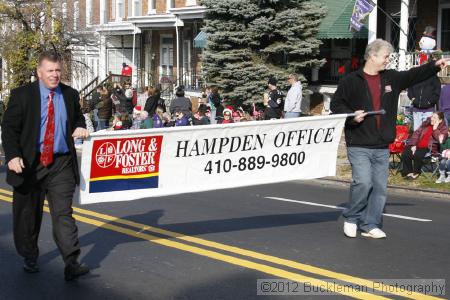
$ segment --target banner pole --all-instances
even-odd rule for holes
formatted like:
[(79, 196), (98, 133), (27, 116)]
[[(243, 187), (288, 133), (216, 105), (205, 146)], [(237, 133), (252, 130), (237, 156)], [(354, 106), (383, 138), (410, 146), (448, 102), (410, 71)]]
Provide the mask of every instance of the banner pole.
[[(382, 110), (374, 111), (365, 112), (368, 114), (366, 116), (378, 115), (382, 115), (386, 114), (386, 112), (383, 108)], [(359, 114), (353, 113), (348, 113), (350, 114), (346, 114), (347, 118), (354, 117), (358, 115)]]

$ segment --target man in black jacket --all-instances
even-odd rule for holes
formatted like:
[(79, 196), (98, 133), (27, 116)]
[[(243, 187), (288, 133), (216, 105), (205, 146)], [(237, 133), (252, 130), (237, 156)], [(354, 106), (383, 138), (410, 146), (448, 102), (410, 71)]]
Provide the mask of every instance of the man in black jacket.
[(408, 89), (408, 98), (412, 101), (413, 111), (413, 127), (414, 131), (418, 129), (422, 124), (425, 120), (432, 116), (432, 115), (436, 110), (436, 105), (439, 101), (441, 90), (441, 83), (437, 75), (431, 77), (409, 88)]
[(9, 103), (2, 122), (2, 137), (8, 169), (6, 181), (13, 186), (13, 224), (14, 240), (17, 251), (24, 259), (24, 270), (29, 273), (39, 272), (37, 261), (39, 255), (38, 240), (43, 211), (44, 200), (46, 195), (52, 219), (53, 233), (54, 239), (61, 253), (66, 266), (64, 271), (65, 279), (69, 281), (87, 273), (90, 269), (77, 261), (80, 251), (77, 228), (72, 213), (72, 199), (76, 186), (80, 180), (73, 138), (88, 138), (84, 117), (80, 109), (78, 92), (60, 82), (61, 74), (61, 57), (53, 52), (43, 52), (39, 58), (38, 70), (39, 81), (12, 90)]
[[(388, 145), (395, 140), (395, 125), (399, 95), (401, 91), (436, 74), (443, 67), (447, 65), (445, 58), (407, 71), (385, 70), (393, 47), (386, 41), (378, 39), (367, 46), (365, 54), (366, 63), (364, 68), (350, 74), (341, 80), (331, 103), (331, 109), (334, 114), (347, 113), (355, 113), (356, 117), (347, 119), (345, 127), (345, 134), (348, 158), (352, 167), (352, 181), (350, 191), (350, 199), (347, 207), (342, 214), (345, 219), (344, 228), (345, 235), (349, 237), (356, 237), (358, 228), (362, 231), (363, 236), (374, 238), (385, 238), (386, 234), (381, 230), (382, 224), (382, 215), (387, 195), (387, 182), (389, 171), (389, 152)], [(366, 117), (368, 111), (374, 111), (384, 109), (386, 114)]]
[(265, 113), (265, 118), (266, 120), (275, 119), (280, 119), (282, 116), (282, 112), (284, 105), (283, 97), (282, 92), (278, 90), (277, 86), (277, 82), (276, 78), (272, 77), (270, 77), (268, 81), (269, 93), (268, 98), (269, 96), (267, 107)]

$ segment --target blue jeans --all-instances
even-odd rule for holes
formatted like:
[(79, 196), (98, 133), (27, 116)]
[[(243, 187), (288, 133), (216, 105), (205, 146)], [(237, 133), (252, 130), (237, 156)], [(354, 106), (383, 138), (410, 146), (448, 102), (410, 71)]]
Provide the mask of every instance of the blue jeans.
[(444, 112), (444, 119), (446, 123), (447, 126), (449, 126), (450, 122), (450, 112)]
[(213, 111), (211, 108), (210, 115), (210, 124), (217, 124), (216, 115), (216, 110), (214, 109)]
[(414, 131), (418, 129), (427, 118), (432, 116), (433, 112), (413, 112), (413, 129)]
[(358, 224), (359, 228), (363, 231), (367, 232), (373, 229), (382, 227), (382, 216), (387, 196), (387, 184), (389, 172), (389, 149), (371, 149), (356, 147), (348, 147), (347, 152), (352, 169), (352, 181), (350, 189), (350, 199), (347, 208), (344, 210), (343, 215), (347, 222)]
[(445, 158), (440, 161), (439, 170), (443, 172), (447, 172), (448, 175), (450, 175), (450, 159), (447, 159)]
[(108, 128), (109, 120), (105, 119), (99, 119), (98, 122), (97, 126), (97, 130), (95, 131), (97, 131), (101, 130), (106, 129)]
[(300, 112), (285, 112), (284, 118), (286, 119), (291, 118), (295, 118), (300, 117)]

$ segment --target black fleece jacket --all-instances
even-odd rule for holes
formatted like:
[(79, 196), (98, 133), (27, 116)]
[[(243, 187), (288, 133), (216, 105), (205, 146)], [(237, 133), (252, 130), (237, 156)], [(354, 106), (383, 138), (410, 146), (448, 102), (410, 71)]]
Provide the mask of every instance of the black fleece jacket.
[[(395, 138), (395, 130), (397, 110), (400, 92), (436, 74), (441, 69), (435, 66), (435, 62), (433, 61), (422, 66), (405, 71), (387, 70), (380, 72), (381, 108), (385, 110), (386, 114), (381, 116), (381, 121), (380, 128), (377, 127), (375, 116), (368, 116), (362, 123), (355, 123), (352, 118), (348, 118), (345, 127), (345, 133), (346, 143), (348, 147), (359, 147), (375, 149), (382, 149), (387, 148), (389, 144), (393, 142)], [(367, 82), (364, 77), (363, 70), (361, 69), (349, 74), (341, 80), (331, 102), (331, 111), (335, 114), (353, 113), (358, 110), (374, 111), (371, 96)]]

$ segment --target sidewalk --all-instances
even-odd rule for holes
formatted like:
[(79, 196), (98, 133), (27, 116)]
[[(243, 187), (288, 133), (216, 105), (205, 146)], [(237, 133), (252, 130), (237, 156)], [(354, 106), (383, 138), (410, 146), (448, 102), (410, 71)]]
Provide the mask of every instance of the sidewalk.
[[(432, 181), (421, 175), (416, 181), (408, 181), (402, 178), (400, 174), (394, 175), (390, 174), (388, 184), (388, 188), (393, 189), (407, 191), (411, 192), (412, 191), (426, 193), (430, 193), (436, 195), (441, 195), (450, 199), (450, 183), (436, 184), (434, 181), (438, 178), (433, 177)], [(351, 167), (347, 158), (345, 140), (343, 136), (338, 149), (337, 162), (337, 167), (336, 176), (322, 179), (331, 182), (343, 183), (350, 184), (351, 180)]]

